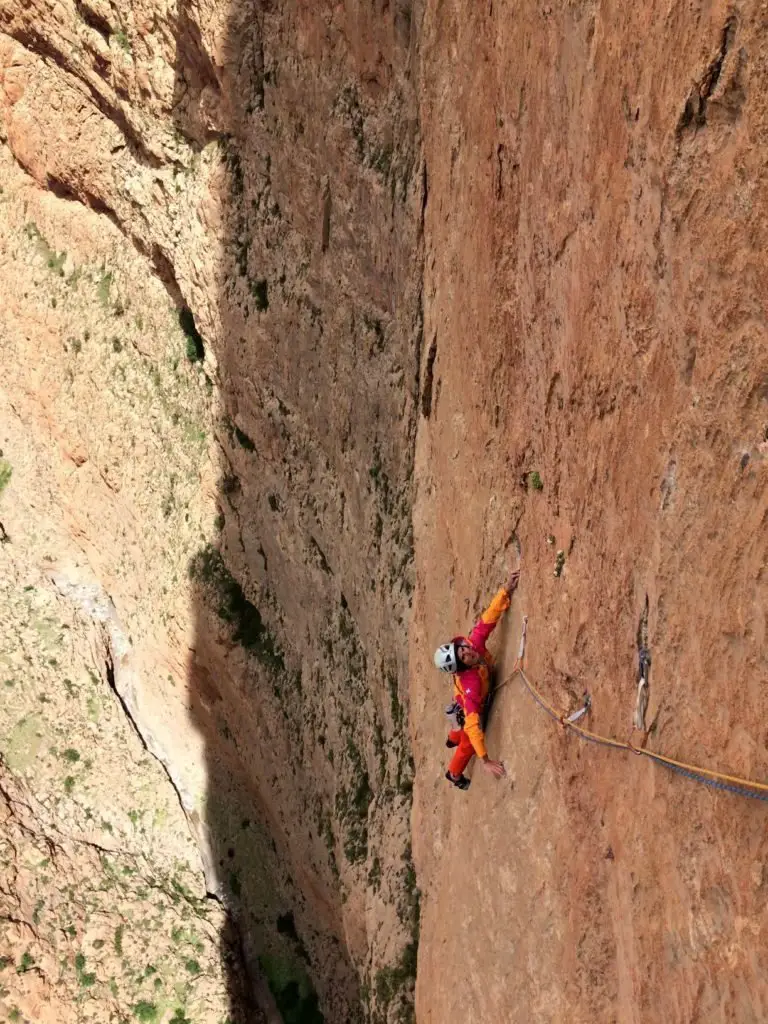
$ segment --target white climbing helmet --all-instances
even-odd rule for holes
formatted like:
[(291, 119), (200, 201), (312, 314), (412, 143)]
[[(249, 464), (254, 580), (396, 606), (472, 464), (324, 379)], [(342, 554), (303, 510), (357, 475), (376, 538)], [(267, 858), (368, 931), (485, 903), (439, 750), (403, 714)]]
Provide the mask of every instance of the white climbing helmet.
[(456, 673), (458, 666), (456, 647), (455, 643), (452, 642), (438, 647), (434, 654), (434, 665), (441, 671), (449, 673)]

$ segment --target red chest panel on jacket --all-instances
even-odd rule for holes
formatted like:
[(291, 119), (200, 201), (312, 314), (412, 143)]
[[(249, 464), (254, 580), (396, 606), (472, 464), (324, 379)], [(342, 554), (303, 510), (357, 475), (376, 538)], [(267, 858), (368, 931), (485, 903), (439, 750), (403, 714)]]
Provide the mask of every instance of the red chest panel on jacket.
[(467, 714), (480, 713), (489, 688), (489, 675), (488, 668), (482, 664), (476, 667), (466, 670), (455, 677), (456, 681), (455, 690), (456, 698)]

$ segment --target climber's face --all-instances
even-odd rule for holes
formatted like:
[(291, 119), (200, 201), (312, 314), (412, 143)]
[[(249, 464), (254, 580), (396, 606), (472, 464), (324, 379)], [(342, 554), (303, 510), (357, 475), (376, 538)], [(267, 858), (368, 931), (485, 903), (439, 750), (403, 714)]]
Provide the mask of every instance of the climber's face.
[(461, 643), (457, 645), (457, 654), (462, 664), (468, 667), (472, 667), (476, 665), (481, 661), (481, 657), (473, 647), (467, 644)]

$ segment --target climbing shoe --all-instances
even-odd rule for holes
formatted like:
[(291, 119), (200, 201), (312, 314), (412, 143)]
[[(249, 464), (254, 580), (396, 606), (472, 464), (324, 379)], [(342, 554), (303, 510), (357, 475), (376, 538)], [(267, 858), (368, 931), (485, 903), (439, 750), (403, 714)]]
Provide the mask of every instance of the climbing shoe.
[(447, 740), (446, 738), (445, 746), (450, 749), (454, 748), (458, 746), (458, 743), (448, 738)]
[(452, 775), (450, 771), (447, 771), (445, 777), (450, 783), (461, 790), (465, 790), (469, 788), (471, 780), (464, 776), (463, 774), (456, 777)]

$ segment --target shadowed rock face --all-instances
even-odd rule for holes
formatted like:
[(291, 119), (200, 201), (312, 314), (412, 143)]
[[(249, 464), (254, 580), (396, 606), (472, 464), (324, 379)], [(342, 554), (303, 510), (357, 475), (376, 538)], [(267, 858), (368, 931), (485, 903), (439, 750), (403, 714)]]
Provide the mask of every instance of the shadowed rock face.
[[(363, 984), (383, 1017), (390, 1002), (406, 1016), (416, 948), (410, 946), (417, 908), (408, 834), (412, 770), (404, 709), (407, 622), (413, 557), (410, 520), (421, 314), (419, 237), (421, 193), (408, 19), (389, 10), (364, 22), (329, 10), (232, 11), (222, 46), (228, 66), (217, 82), (229, 119), (215, 146), (219, 180), (218, 333), (211, 341), (221, 385), (219, 534), (202, 547), (191, 562), (199, 609), (190, 712), (208, 747), (212, 871), (244, 934), (244, 953), (252, 975), (260, 965), (283, 1013), (313, 1013), (301, 979), (310, 970), (329, 1020), (358, 1019)], [(177, 64), (175, 125), (196, 144), (203, 143), (207, 88), (184, 60)], [(382, 969), (392, 974), (376, 996), (376, 977)]]
[[(465, 628), (501, 579), (516, 535), (524, 576), (513, 610), (494, 638), (502, 675), (511, 667), (521, 612), (529, 614), (529, 672), (560, 711), (571, 711), (588, 688), (596, 730), (625, 738), (634, 708), (638, 642), (651, 651), (650, 742), (669, 756), (764, 778), (768, 396), (765, 371), (764, 13), (753, 3), (732, 12), (499, 2), (130, 6), (60, 2), (5, 5), (0, 15), (0, 357), (0, 584), (9, 627), (2, 635), (0, 809), (5, 827), (2, 942), (14, 952), (0, 979), (5, 1015), (36, 1021), (110, 1020), (400, 1023), (412, 1019), (418, 938), (417, 1019), (440, 1024), (461, 1014), (489, 1021), (755, 1021), (765, 1019), (765, 833), (761, 809), (559, 734), (510, 682), (495, 703), (489, 731), (490, 755), (504, 757), (515, 787), (477, 774), (468, 795), (449, 790), (442, 778), (444, 680), (430, 668), (433, 645)], [(410, 836), (425, 902), (421, 922)]]
[[(132, 407), (130, 444), (103, 444), (106, 486), (68, 490), (63, 479), (42, 515), (67, 510), (53, 554), (67, 603), (80, 588), (97, 587), (131, 641), (119, 650), (108, 633), (111, 682), (151, 752), (163, 760), (199, 849), (207, 892), (223, 909), (234, 945), (227, 957), (232, 1019), (302, 1020), (407, 1019), (412, 1001), (418, 909), (409, 835), (412, 771), (406, 713), (407, 620), (412, 586), (411, 501), (421, 329), (421, 176), (414, 83), (415, 29), (409, 5), (343, 12), (331, 5), (200, 8), (183, 2), (176, 9), (134, 6), (120, 12), (93, 4), (7, 8), (2, 15), (0, 103), (8, 180), (26, 248), (21, 256), (45, 278), (27, 304), (52, 306), (45, 363), (57, 387), (54, 431), (77, 468), (90, 466), (117, 407)], [(9, 348), (15, 384), (26, 392), (20, 418), (29, 429), (46, 401), (26, 379), (21, 341)], [(126, 504), (142, 538), (127, 579), (117, 580), (127, 541), (120, 533)], [(80, 536), (112, 557), (87, 552), (76, 573), (60, 566)], [(17, 465), (9, 509), (44, 467)], [(176, 324), (161, 293), (142, 296), (146, 272), (155, 273), (180, 313)], [(91, 351), (102, 343), (115, 364), (105, 375)], [(9, 327), (23, 332), (28, 306), (20, 302)], [(119, 250), (121, 232), (140, 254)], [(12, 229), (5, 250), (19, 263)], [(67, 410), (63, 390), (78, 394)]]

